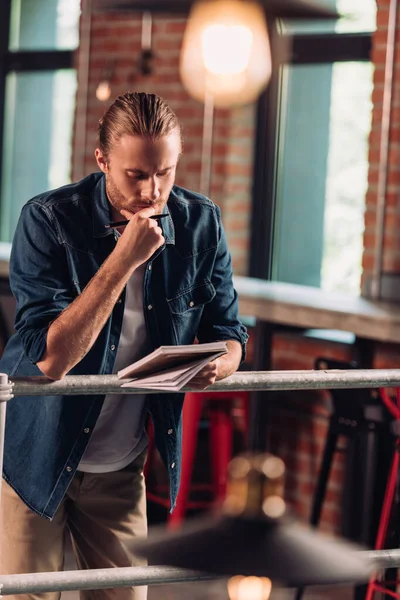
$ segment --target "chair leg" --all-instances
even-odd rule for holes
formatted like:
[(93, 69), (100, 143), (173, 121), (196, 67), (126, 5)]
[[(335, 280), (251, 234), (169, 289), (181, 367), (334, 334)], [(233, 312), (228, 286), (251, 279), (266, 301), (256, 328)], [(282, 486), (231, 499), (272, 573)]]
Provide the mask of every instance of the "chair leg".
[(229, 402), (225, 401), (212, 401), (209, 408), (210, 420), (210, 451), (212, 475), (215, 498), (215, 502), (219, 505), (225, 500), (227, 485), (229, 463), (232, 457), (232, 443), (233, 431), (231, 413), (230, 415), (231, 406)]
[(180, 487), (175, 508), (168, 518), (168, 528), (174, 529), (179, 527), (183, 521), (185, 516), (189, 499), (192, 475), (197, 443), (197, 436), (203, 403), (203, 397), (201, 393), (188, 393), (185, 397), (182, 419), (182, 449), (181, 478)]
[(338, 436), (333, 430), (333, 426), (330, 425), (325, 446), (322, 463), (319, 475), (316, 491), (314, 498), (310, 520), (310, 525), (317, 526), (319, 523), (324, 501), (333, 458), (337, 446)]
[[(337, 446), (338, 436), (333, 430), (333, 425), (331, 422), (328, 432), (320, 471), (313, 503), (310, 520), (310, 525), (317, 526), (319, 523), (326, 492), (327, 485), (332, 464), (333, 457)], [(296, 591), (295, 600), (301, 600), (305, 590), (305, 588), (300, 588)]]

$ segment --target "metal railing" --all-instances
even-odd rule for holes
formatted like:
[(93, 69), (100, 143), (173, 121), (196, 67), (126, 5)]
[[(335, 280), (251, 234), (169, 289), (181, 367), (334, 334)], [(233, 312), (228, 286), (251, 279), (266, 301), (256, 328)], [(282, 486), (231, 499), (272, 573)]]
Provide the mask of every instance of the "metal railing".
[(152, 566), (150, 567), (132, 567), (99, 569), (42, 573), (34, 573), (18, 575), (0, 575), (0, 594), (5, 595), (31, 593), (58, 592), (88, 589), (101, 589), (121, 587), (142, 586), (205, 581), (215, 579), (216, 576), (177, 568)]
[[(359, 388), (400, 387), (400, 369), (371, 369), (335, 370), (307, 370), (238, 372), (227, 378), (214, 384), (208, 389), (214, 391), (265, 391), (318, 389)], [(121, 380), (115, 375), (81, 375), (77, 376), (67, 376), (58, 381), (52, 381), (44, 377), (11, 378), (14, 384), (13, 395), (18, 396), (35, 396), (73, 394), (132, 394), (153, 393), (149, 390), (128, 388), (121, 387)], [(196, 391), (187, 386), (182, 389), (183, 392)], [(155, 393), (160, 393), (158, 389)]]
[[(121, 587), (144, 586), (180, 583), (204, 582), (222, 578), (215, 575), (171, 567), (161, 566), (150, 566), (148, 567), (135, 567), (98, 569), (79, 571), (72, 571), (7, 575), (0, 575), (0, 594), (7, 595), (29, 593), (57, 592), (90, 589), (101, 589)], [(400, 549), (392, 550), (370, 551), (361, 552), (375, 567), (381, 570), (400, 567)]]
[[(2, 595), (96, 589), (191, 582), (218, 578), (207, 574), (164, 566), (152, 567), (139, 567), (121, 568), (10, 575), (0, 575), (0, 591)], [(208, 389), (212, 391), (263, 391), (356, 388), (400, 387), (400, 369), (379, 369), (374, 370), (279, 371), (259, 372), (239, 372), (224, 380), (216, 383)], [(2, 472), (2, 465), (6, 411), (6, 402), (14, 396), (72, 395), (91, 394), (139, 394), (149, 390), (121, 388), (121, 382), (115, 375), (67, 376), (59, 381), (50, 381), (44, 377), (13, 378), (11, 383), (6, 375), (0, 374), (0, 472)], [(363, 552), (375, 567), (382, 569), (393, 568), (400, 568), (400, 549), (369, 551)], [(181, 391), (195, 391), (188, 386)]]

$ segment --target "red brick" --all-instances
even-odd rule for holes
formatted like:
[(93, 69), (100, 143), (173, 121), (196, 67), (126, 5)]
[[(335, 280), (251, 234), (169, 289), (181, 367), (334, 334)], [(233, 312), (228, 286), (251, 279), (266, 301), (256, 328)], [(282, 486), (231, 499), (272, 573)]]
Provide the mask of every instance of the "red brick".
[(400, 273), (400, 256), (399, 254), (391, 253), (386, 252), (383, 257), (383, 269), (387, 272)]
[(183, 34), (186, 28), (186, 23), (187, 23), (186, 19), (177, 19), (173, 20), (167, 20), (165, 23), (165, 32), (169, 34)]
[(365, 227), (372, 227), (376, 225), (376, 212), (372, 210), (367, 210), (365, 213), (364, 217)]
[(375, 259), (373, 253), (365, 251), (364, 251), (363, 255), (362, 264), (364, 271), (367, 270), (373, 271), (375, 264)]

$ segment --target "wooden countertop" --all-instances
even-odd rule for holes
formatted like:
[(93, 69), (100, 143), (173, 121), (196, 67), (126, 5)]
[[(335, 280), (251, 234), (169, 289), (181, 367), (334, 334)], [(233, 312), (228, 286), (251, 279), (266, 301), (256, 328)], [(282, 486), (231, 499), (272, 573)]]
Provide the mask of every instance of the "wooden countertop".
[[(400, 303), (393, 303), (369, 300), (307, 286), (263, 280), (254, 278), (235, 276), (234, 282), (239, 298), (240, 313), (244, 316), (252, 316), (262, 321), (302, 328), (333, 329), (352, 332), (358, 337), (393, 343), (400, 343)], [(8, 265), (11, 245), (7, 243), (0, 243), (0, 277), (7, 277), (9, 270)]]
[(364, 298), (326, 291), (318, 288), (238, 276), (233, 279), (239, 298), (240, 314), (257, 317), (261, 321), (304, 328), (334, 329), (352, 332), (359, 337), (385, 342), (400, 343), (400, 303), (393, 303), (368, 300)]

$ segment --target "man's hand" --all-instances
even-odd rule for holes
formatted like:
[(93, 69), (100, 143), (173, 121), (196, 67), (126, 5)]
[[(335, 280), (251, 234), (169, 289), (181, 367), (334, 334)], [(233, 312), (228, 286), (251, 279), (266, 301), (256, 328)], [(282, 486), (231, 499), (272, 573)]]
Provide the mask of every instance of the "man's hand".
[(192, 378), (188, 384), (191, 387), (195, 389), (202, 390), (213, 384), (217, 380), (218, 376), (219, 368), (219, 364), (220, 358), (219, 358), (207, 364), (196, 376)]
[(194, 389), (202, 390), (207, 388), (218, 380), (221, 380), (231, 375), (238, 369), (242, 355), (242, 348), (240, 343), (235, 340), (229, 340), (225, 343), (227, 344), (228, 352), (215, 360), (209, 363), (187, 384)]
[(125, 217), (130, 220), (123, 233), (119, 238), (115, 248), (81, 293), (58, 317), (49, 327), (46, 344), (46, 349), (41, 359), (37, 364), (43, 374), (52, 379), (59, 380), (80, 361), (92, 347), (109, 317), (129, 278), (138, 267), (149, 259), (156, 250), (166, 242), (156, 220), (149, 217), (155, 213), (155, 208), (149, 207), (134, 214), (127, 211), (122, 211)]
[(127, 218), (129, 222), (118, 242), (119, 249), (122, 254), (122, 260), (134, 265), (136, 268), (148, 260), (158, 248), (162, 246), (165, 242), (162, 230), (159, 226), (157, 220), (148, 218), (156, 213), (154, 207), (148, 207), (134, 214), (122, 209), (121, 214)]

